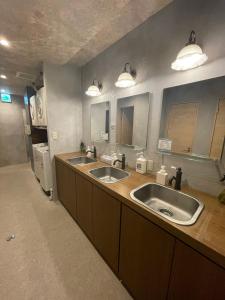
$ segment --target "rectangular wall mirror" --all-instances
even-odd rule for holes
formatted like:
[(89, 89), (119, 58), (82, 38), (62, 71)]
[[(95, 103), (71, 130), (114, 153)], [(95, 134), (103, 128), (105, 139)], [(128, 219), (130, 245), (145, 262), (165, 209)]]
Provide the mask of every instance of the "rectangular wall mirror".
[(106, 101), (108, 102), (104, 102), (91, 105), (91, 140), (94, 142), (109, 141), (110, 135), (110, 102)]
[(170, 88), (164, 89), (159, 142), (158, 146), (160, 151), (167, 152), (201, 158), (214, 159), (220, 160), (222, 155), (225, 135), (225, 76)]
[(147, 145), (148, 120), (149, 118), (149, 93), (143, 93), (145, 94), (134, 95), (134, 96), (118, 99), (117, 104), (117, 129), (116, 140), (118, 144), (124, 145), (132, 147), (136, 147), (145, 149)]

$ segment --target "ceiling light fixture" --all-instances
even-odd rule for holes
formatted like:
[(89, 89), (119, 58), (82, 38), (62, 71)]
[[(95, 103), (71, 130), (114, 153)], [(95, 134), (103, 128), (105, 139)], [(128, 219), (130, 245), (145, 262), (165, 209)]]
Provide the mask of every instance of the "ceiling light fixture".
[(3, 74), (2, 75), (1, 73), (0, 78), (4, 79), (7, 79), (7, 76)]
[(190, 34), (189, 40), (185, 47), (181, 49), (181, 50), (178, 54), (176, 60), (171, 64), (171, 68), (177, 71), (182, 71), (198, 67), (206, 62), (208, 58), (206, 54), (204, 53), (203, 52), (200, 46), (196, 44), (196, 35), (195, 31), (192, 30)]
[(93, 97), (102, 95), (101, 94), (102, 88), (102, 84), (96, 80), (93, 80), (93, 81), (92, 85), (90, 85), (85, 93), (87, 95)]
[(0, 39), (0, 45), (7, 47), (11, 46), (10, 45), (9, 41), (8, 41), (5, 39)]
[(120, 88), (124, 88), (133, 86), (137, 83), (135, 81), (136, 75), (136, 71), (131, 67), (130, 63), (126, 63), (124, 67), (123, 72), (119, 75), (118, 79), (115, 83), (115, 86)]

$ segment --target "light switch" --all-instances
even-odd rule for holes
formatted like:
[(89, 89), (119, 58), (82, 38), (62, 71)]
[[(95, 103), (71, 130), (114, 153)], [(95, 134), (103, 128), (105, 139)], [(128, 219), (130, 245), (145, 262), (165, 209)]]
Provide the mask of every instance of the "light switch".
[(25, 134), (27, 135), (31, 135), (31, 129), (29, 124), (25, 124)]
[(52, 134), (52, 136), (53, 140), (57, 140), (58, 138), (58, 132), (57, 131), (53, 131)]

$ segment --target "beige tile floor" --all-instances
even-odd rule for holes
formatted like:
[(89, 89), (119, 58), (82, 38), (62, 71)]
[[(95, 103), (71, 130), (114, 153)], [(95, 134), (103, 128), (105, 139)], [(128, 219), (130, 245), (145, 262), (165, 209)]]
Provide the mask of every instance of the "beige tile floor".
[[(49, 201), (47, 196), (43, 193), (28, 164), (0, 168), (0, 300), (7, 300), (62, 300), (67, 299), (84, 300), (101, 299), (105, 300), (132, 299), (127, 292), (79, 228), (59, 202)], [(9, 233), (15, 234), (15, 239), (7, 243), (6, 238)]]

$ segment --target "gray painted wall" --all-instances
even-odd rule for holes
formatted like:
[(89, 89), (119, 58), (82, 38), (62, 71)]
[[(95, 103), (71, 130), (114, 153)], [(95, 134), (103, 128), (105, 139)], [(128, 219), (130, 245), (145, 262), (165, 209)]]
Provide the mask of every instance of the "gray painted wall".
[(26, 147), (23, 116), (22, 110), (24, 109), (24, 104), (23, 97), (15, 95), (11, 95), (12, 103), (4, 103), (0, 101), (0, 167), (8, 165), (23, 163), (28, 162)]
[[(225, 6), (225, 0), (219, 0), (213, 1), (207, 0), (175, 0), (175, 1), (109, 48), (83, 67), (82, 73), (83, 97), (83, 135), (86, 143), (90, 143), (90, 104), (105, 101), (111, 101), (111, 121), (114, 126), (116, 122), (116, 103), (118, 98), (127, 97), (140, 93), (151, 92), (149, 124), (148, 145), (146, 152), (147, 157), (154, 159), (155, 171), (163, 161), (170, 169), (171, 165), (181, 166), (184, 171), (184, 177), (191, 186), (215, 195), (225, 187), (219, 183), (217, 171), (213, 162), (197, 162), (169, 156), (162, 157), (156, 151), (159, 134), (163, 89), (169, 87), (225, 75), (225, 41), (224, 36), (225, 20), (224, 16)], [(198, 43), (202, 45), (209, 58), (208, 62), (202, 67), (184, 72), (173, 71), (170, 67), (178, 52), (185, 44), (192, 29), (196, 30)], [(137, 85), (127, 89), (118, 89), (114, 85), (126, 62), (130, 62), (137, 72)], [(91, 99), (83, 94), (94, 78), (100, 80), (103, 85), (103, 93), (99, 98)], [(120, 149), (127, 154), (130, 166), (134, 166), (136, 152), (126, 149)], [(112, 147), (107, 143), (98, 146), (98, 153), (107, 152)]]
[[(81, 74), (80, 69), (70, 65), (60, 66), (44, 64), (44, 84), (46, 88), (47, 113), (48, 127), (48, 140), (50, 151), (50, 156), (53, 166), (53, 178), (55, 177), (54, 172), (54, 155), (56, 154), (75, 151), (79, 150), (79, 147), (82, 135), (82, 112), (81, 89)], [(52, 135), (54, 131), (58, 133), (58, 139), (54, 140)]]

